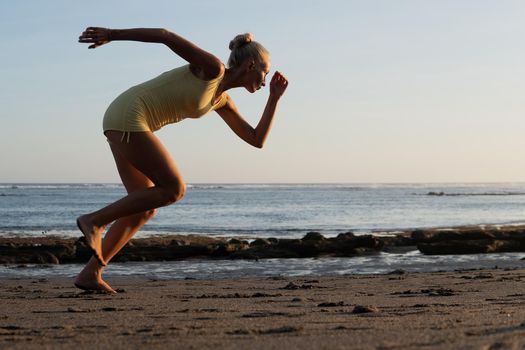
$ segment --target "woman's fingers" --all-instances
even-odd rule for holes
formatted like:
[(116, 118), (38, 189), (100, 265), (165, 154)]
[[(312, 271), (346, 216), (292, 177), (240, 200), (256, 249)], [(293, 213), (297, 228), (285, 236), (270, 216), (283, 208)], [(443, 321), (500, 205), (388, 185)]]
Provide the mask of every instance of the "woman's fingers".
[(283, 82), (287, 82), (287, 80), (280, 72), (276, 71), (273, 78), (275, 79), (275, 81)]
[(280, 73), (276, 71), (273, 75), (271, 82), (271, 84), (275, 84), (278, 80), (279, 74)]
[(108, 33), (107, 29), (103, 28), (95, 27), (89, 27), (80, 35), (79, 40), (80, 43), (95, 43), (89, 46), (90, 49), (95, 48), (104, 44), (108, 42)]
[(283, 94), (287, 87), (288, 83), (288, 81), (280, 72), (276, 71), (273, 76), (270, 85), (270, 92), (271, 94), (275, 94), (276, 96), (280, 96)]
[(102, 35), (98, 33), (94, 33), (84, 32), (79, 38), (80, 41), (86, 42), (93, 41), (97, 41), (101, 39), (102, 37)]
[(275, 86), (284, 87), (285, 89), (286, 85), (287, 87), (288, 81), (280, 72), (276, 71), (273, 76), (272, 79), (271, 84)]

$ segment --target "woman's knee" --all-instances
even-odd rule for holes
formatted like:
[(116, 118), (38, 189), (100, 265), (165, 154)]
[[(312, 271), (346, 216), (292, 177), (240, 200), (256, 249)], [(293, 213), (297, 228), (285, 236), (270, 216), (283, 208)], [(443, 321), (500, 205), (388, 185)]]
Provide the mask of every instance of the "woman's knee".
[(149, 220), (154, 217), (157, 211), (156, 209), (151, 209), (146, 211), (142, 214), (144, 222), (150, 221)]
[(164, 193), (166, 203), (169, 205), (181, 200), (184, 196), (186, 192), (186, 184), (182, 182), (168, 186), (163, 187), (163, 195)]
[(135, 214), (127, 218), (127, 220), (131, 220), (132, 224), (135, 225), (142, 225), (149, 221), (152, 217), (153, 218), (156, 213), (156, 209), (152, 209), (146, 211)]
[(156, 213), (156, 209), (152, 209), (142, 212), (138, 213), (118, 219), (113, 226), (119, 224), (120, 230), (123, 226), (125, 230), (130, 228), (134, 229), (133, 234), (150, 220)]

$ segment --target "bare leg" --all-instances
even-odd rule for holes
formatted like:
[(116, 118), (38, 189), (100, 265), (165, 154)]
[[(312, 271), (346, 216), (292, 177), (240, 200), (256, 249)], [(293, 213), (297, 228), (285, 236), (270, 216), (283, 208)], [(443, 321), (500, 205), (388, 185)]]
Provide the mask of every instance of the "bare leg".
[(77, 220), (78, 225), (85, 237), (88, 245), (101, 265), (105, 265), (102, 250), (102, 236), (106, 225), (118, 219), (144, 212), (176, 202), (184, 196), (185, 186), (182, 176), (168, 152), (155, 135), (150, 132), (133, 132), (130, 138), (131, 143), (120, 142), (121, 132), (107, 130), (106, 135), (111, 145), (113, 153), (118, 155), (127, 165), (141, 173), (155, 185), (151, 187), (145, 187), (129, 192), (127, 196), (95, 212), (81, 216)]
[[(102, 243), (98, 246), (100, 258), (92, 258), (74, 282), (79, 288), (103, 290), (110, 292), (115, 291), (102, 280), (102, 269), (109, 260), (122, 249), (133, 236), (155, 213), (153, 205), (161, 206), (174, 202), (183, 196), (185, 188), (184, 183), (172, 159), (164, 148), (152, 133), (133, 133), (131, 138), (134, 145), (121, 143), (117, 132), (106, 132), (121, 179), (128, 192), (128, 196), (96, 212), (79, 217), (79, 222), (84, 228), (82, 232), (91, 232), (92, 242), (100, 241), (106, 224), (107, 217), (142, 209), (144, 210), (117, 219), (111, 226)], [(148, 150), (149, 154), (145, 153), (141, 146)], [(166, 185), (155, 185), (155, 178), (158, 183)], [(143, 201), (140, 204), (134, 201)]]
[[(107, 262), (123, 248), (140, 228), (154, 215), (154, 211), (137, 214), (119, 219), (112, 224), (107, 233), (102, 243), (103, 258)], [(80, 272), (75, 281), (75, 285), (81, 289), (92, 290), (100, 290), (115, 294), (115, 290), (108, 285), (102, 278), (102, 274), (104, 266), (93, 256), (81, 272)]]
[(182, 198), (185, 191), (185, 186), (182, 176), (168, 152), (152, 132), (133, 132), (130, 143), (120, 142), (120, 132), (107, 131), (106, 134), (114, 149), (135, 168), (153, 182), (154, 186), (131, 192), (125, 197), (93, 213), (80, 217), (86, 219), (99, 228), (120, 218), (171, 204)]

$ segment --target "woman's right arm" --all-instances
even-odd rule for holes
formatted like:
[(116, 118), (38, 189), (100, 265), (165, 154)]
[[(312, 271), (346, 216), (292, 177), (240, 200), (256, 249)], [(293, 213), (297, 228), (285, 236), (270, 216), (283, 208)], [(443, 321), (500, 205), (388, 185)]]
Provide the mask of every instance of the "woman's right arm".
[(200, 68), (209, 79), (217, 77), (222, 71), (223, 67), (222, 62), (216, 57), (180, 36), (165, 29), (159, 28), (114, 29), (94, 27), (88, 27), (79, 38), (79, 42), (84, 43), (93, 43), (88, 48), (95, 48), (110, 42), (119, 40), (134, 41), (157, 43), (162, 43), (166, 45), (179, 56), (191, 64)]

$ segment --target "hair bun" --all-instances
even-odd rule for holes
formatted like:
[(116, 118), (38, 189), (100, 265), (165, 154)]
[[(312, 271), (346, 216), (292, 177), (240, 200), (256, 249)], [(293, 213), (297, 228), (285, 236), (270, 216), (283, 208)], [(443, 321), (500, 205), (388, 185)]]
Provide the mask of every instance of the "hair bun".
[(232, 50), (236, 49), (245, 45), (253, 41), (253, 35), (250, 33), (244, 33), (246, 34), (241, 34), (236, 36), (233, 40), (230, 41), (229, 45), (229, 49)]

